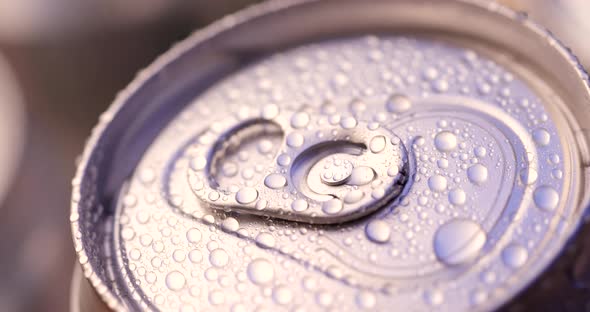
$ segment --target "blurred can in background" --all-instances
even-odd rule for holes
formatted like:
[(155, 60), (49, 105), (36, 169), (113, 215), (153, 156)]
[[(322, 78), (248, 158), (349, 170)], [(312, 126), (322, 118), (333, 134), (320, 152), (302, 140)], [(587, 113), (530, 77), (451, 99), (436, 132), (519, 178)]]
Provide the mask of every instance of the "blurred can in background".
[(298, 1), (269, 2), (225, 18), (184, 40), (141, 73), (102, 116), (87, 144), (73, 184), (71, 221), (75, 247), (81, 266), (72, 288), (72, 310), (274, 310), (390, 310), (393, 304), (415, 311), (494, 310), (511, 301), (533, 307), (538, 303), (515, 297), (524, 289), (535, 292), (533, 285), (556, 259), (563, 257), (565, 246), (579, 230), (588, 204), (588, 186), (590, 99), (588, 77), (572, 55), (547, 32), (521, 15), (488, 1), (371, 1)]

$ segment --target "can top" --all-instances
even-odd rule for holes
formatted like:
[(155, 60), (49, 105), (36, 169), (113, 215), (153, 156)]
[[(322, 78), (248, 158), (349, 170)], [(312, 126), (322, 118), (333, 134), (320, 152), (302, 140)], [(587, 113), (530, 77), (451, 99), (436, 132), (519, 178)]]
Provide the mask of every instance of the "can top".
[(75, 245), (86, 276), (111, 308), (183, 309), (196, 302), (202, 307), (237, 309), (248, 305), (323, 308), (353, 304), (360, 308), (384, 308), (394, 302), (421, 309), (449, 310), (490, 309), (498, 307), (531, 282), (555, 258), (578, 225), (586, 206), (587, 131), (580, 127), (590, 120), (588, 78), (574, 58), (551, 36), (520, 15), (485, 1), (373, 1), (369, 2), (346, 1), (270, 2), (224, 19), (179, 44), (149, 67), (120, 95), (92, 133), (75, 179), (71, 219)]

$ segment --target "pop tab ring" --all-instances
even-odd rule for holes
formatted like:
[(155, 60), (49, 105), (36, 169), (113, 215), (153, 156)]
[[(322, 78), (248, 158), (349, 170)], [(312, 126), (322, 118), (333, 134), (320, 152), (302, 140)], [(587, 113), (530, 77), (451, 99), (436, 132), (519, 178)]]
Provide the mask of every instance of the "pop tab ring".
[[(188, 179), (192, 190), (202, 203), (212, 208), (317, 224), (330, 224), (350, 221), (368, 214), (382, 207), (400, 194), (407, 179), (408, 165), (406, 149), (399, 137), (387, 130), (349, 117), (330, 119), (326, 116), (305, 111), (280, 111), (276, 105), (269, 105), (244, 118), (228, 117), (215, 123), (206, 131), (199, 135), (191, 148), (193, 156), (188, 174)], [(255, 182), (243, 181), (240, 186), (225, 187), (216, 182), (217, 165), (227, 154), (238, 149), (242, 143), (267, 133), (282, 134), (281, 144), (271, 163), (264, 167), (265, 178)]]

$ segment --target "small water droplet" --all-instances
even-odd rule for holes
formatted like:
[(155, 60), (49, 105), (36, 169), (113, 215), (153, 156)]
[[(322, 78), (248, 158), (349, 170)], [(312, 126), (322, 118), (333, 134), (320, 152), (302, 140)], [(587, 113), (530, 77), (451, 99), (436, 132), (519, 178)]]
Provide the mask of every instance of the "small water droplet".
[(535, 183), (538, 177), (538, 174), (536, 170), (531, 168), (524, 168), (520, 170), (519, 175), (520, 179), (523, 184), (528, 185)]
[(342, 118), (340, 122), (340, 126), (344, 129), (351, 129), (356, 127), (358, 123), (356, 119), (353, 117), (349, 117), (351, 116), (343, 118)]
[(286, 141), (288, 146), (294, 148), (300, 147), (300, 146), (304, 144), (305, 139), (303, 135), (299, 133), (295, 132), (288, 134)]
[(222, 230), (223, 230), (230, 233), (233, 232), (237, 231), (239, 228), (239, 221), (232, 217), (228, 217), (222, 221), (221, 226)]
[(372, 138), (369, 144), (369, 149), (374, 153), (379, 153), (383, 151), (385, 149), (386, 145), (386, 139), (383, 135), (379, 135)]
[(296, 199), (298, 200), (294, 200), (291, 205), (291, 209), (297, 212), (301, 212), (307, 210), (308, 206), (308, 202), (306, 200), (302, 199)]
[(276, 242), (275, 238), (272, 234), (264, 232), (258, 234), (255, 239), (257, 244), (262, 247), (265, 248), (271, 248), (275, 247)]

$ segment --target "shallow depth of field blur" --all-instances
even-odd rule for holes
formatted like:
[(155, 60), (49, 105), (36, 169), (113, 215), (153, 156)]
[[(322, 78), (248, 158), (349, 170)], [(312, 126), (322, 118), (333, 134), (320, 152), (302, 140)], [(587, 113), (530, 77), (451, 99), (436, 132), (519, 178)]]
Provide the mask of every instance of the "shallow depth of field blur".
[[(69, 286), (75, 258), (70, 236), (69, 215), (70, 181), (74, 174), (76, 157), (81, 153), (85, 140), (101, 112), (105, 110), (117, 92), (130, 81), (138, 70), (146, 66), (158, 55), (195, 30), (226, 14), (257, 1), (251, 0), (107, 0), (97, 1), (55, 0), (1, 0), (0, 5), (0, 209), (0, 311), (67, 311), (69, 303)], [(506, 4), (522, 10), (531, 10), (529, 15), (538, 19), (557, 34), (579, 56), (586, 66), (590, 66), (590, 45), (585, 37), (590, 31), (590, 2), (586, 0), (501, 0)]]

